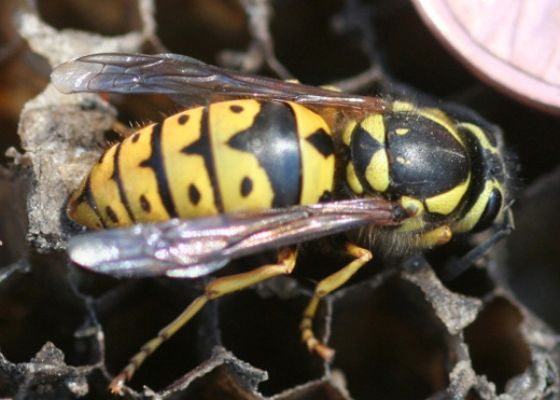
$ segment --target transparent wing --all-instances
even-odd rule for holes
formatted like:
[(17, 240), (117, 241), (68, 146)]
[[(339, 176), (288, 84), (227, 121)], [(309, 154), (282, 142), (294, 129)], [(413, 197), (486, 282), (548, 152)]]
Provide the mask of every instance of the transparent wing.
[(65, 93), (88, 92), (105, 92), (131, 94), (150, 93), (166, 94), (182, 104), (193, 99), (253, 97), (254, 98), (270, 98), (293, 101), (298, 103), (324, 107), (353, 110), (383, 112), (387, 107), (385, 102), (379, 98), (350, 95), (317, 87), (240, 73), (210, 65), (189, 57), (173, 54), (146, 55), (142, 54), (104, 53), (84, 56), (57, 66), (51, 74), (51, 80), (60, 91)]
[(197, 277), (209, 274), (233, 259), (265, 250), (295, 244), (371, 224), (380, 225), (396, 225), (408, 216), (403, 209), (382, 198), (368, 198), (348, 200), (307, 206), (299, 206), (248, 213), (238, 213), (191, 220), (173, 220), (156, 224), (139, 224), (130, 228), (99, 231), (76, 236), (70, 240), (68, 252), (72, 260), (87, 269), (116, 276), (138, 277), (164, 275), (172, 277)]

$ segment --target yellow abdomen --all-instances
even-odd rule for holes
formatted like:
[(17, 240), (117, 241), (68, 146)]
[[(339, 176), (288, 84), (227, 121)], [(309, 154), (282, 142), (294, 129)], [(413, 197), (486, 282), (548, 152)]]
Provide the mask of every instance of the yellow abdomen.
[(244, 100), (215, 102), (207, 106), (189, 109), (168, 117), (161, 123), (148, 125), (107, 150), (69, 200), (68, 215), (74, 221), (90, 228), (126, 226), (138, 222), (154, 222), (176, 217), (186, 218), (207, 216), (222, 213), (316, 203), (333, 189), (335, 161), (330, 129), (322, 117), (309, 109), (291, 102)]

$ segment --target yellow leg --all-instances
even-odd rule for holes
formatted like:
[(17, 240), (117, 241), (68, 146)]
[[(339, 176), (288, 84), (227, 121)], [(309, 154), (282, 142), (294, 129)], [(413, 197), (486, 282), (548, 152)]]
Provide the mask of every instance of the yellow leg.
[(149, 355), (153, 353), (160, 345), (174, 334), (201, 310), (204, 305), (209, 301), (225, 295), (248, 287), (278, 275), (289, 274), (293, 271), (296, 259), (296, 251), (292, 249), (280, 251), (277, 264), (267, 265), (257, 268), (248, 272), (225, 277), (218, 278), (212, 281), (206, 286), (204, 294), (195, 299), (176, 319), (159, 331), (157, 336), (146, 343), (137, 354), (132, 357), (127, 365), (112, 381), (109, 387), (114, 394), (122, 394), (122, 389), (125, 382), (131, 379), (134, 373)]
[(452, 233), (451, 228), (447, 225), (442, 225), (430, 231), (424, 232), (420, 237), (420, 247), (426, 249), (432, 248), (436, 246), (442, 245), (450, 241), (452, 237)]
[(362, 267), (374, 257), (370, 251), (348, 242), (346, 246), (347, 253), (356, 258), (344, 267), (333, 274), (323, 279), (317, 285), (313, 296), (304, 312), (300, 328), (302, 336), (302, 340), (307, 346), (310, 352), (315, 352), (326, 361), (330, 362), (334, 355), (334, 350), (323, 344), (316, 338), (312, 328), (313, 320), (319, 305), (320, 299), (338, 288), (344, 284)]

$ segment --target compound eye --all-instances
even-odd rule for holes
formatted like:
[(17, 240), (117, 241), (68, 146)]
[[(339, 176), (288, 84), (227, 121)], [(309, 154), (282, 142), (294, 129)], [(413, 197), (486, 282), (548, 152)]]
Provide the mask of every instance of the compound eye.
[(502, 195), (500, 191), (494, 188), (489, 195), (488, 200), (486, 206), (477, 223), (472, 230), (474, 232), (479, 232), (485, 230), (491, 226), (498, 215), (502, 207)]

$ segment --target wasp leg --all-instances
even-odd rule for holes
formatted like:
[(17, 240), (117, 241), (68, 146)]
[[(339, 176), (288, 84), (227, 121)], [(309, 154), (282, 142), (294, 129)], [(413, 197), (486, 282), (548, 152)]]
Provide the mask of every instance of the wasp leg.
[(446, 281), (453, 280), (462, 274), (482, 257), (497, 243), (510, 234), (514, 230), (515, 226), (511, 209), (508, 209), (505, 214), (503, 223), (493, 235), (472, 249), (458, 260), (452, 261), (446, 264), (441, 272), (442, 279)]
[(437, 246), (442, 245), (450, 241), (452, 237), (452, 231), (449, 225), (442, 225), (430, 231), (425, 232), (420, 235), (419, 242), (419, 248), (429, 249)]
[(313, 320), (315, 315), (321, 298), (335, 290), (344, 284), (362, 267), (374, 257), (371, 252), (352, 243), (346, 244), (346, 252), (355, 258), (354, 260), (333, 274), (326, 277), (317, 284), (314, 294), (304, 312), (300, 328), (302, 336), (302, 340), (307, 346), (310, 352), (315, 352), (327, 362), (331, 361), (334, 355), (334, 350), (323, 344), (316, 338), (312, 328)]
[(290, 274), (293, 270), (295, 265), (297, 252), (293, 249), (287, 249), (279, 252), (278, 258), (278, 262), (274, 264), (262, 266), (251, 271), (230, 276), (218, 278), (210, 282), (205, 288), (204, 294), (195, 299), (177, 318), (158, 332), (158, 335), (146, 343), (137, 354), (132, 357), (127, 365), (111, 382), (109, 387), (112, 393), (122, 395), (122, 389), (125, 382), (130, 380), (135, 372), (149, 355), (153, 353), (162, 343), (168, 339), (200, 311), (205, 304), (209, 301), (225, 295), (248, 287), (268, 279), (279, 275)]

